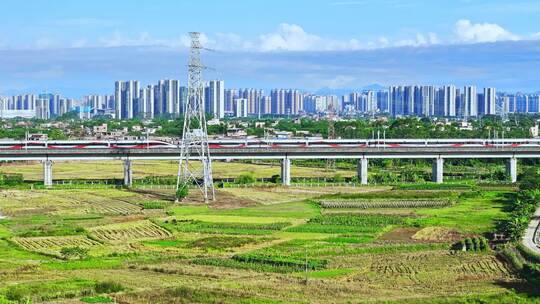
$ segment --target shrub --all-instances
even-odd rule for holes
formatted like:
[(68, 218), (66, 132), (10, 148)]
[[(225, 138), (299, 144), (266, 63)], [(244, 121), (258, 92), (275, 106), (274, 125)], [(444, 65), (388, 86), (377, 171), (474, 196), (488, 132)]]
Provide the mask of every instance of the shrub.
[(537, 189), (540, 185), (540, 176), (536, 168), (532, 168), (527, 170), (520, 176), (520, 186), (519, 186), (521, 190), (530, 190)]
[(176, 192), (176, 199), (180, 201), (187, 197), (188, 193), (188, 185), (186, 183), (179, 185), (179, 186)]
[(248, 173), (244, 173), (240, 174), (237, 180), (236, 180), (238, 184), (251, 184), (256, 182), (256, 180), (253, 174), (254, 173), (249, 172)]
[(341, 183), (345, 181), (344, 177), (340, 174), (338, 173), (336, 174), (335, 174), (333, 178), (334, 182), (339, 183)]
[(465, 241), (466, 250), (468, 251), (470, 250), (474, 250), (473, 243), (471, 239), (470, 238), (466, 238)]
[(113, 293), (118, 292), (124, 290), (124, 287), (119, 283), (118, 283), (111, 281), (104, 281), (106, 282), (101, 282), (97, 283), (94, 287), (95, 291), (100, 294), (107, 293)]
[(14, 286), (10, 286), (5, 293), (7, 300), (17, 302), (15, 303), (19, 303), (25, 301), (26, 299), (24, 290), (20, 288), (15, 288)]
[(540, 284), (540, 264), (535, 264), (527, 263), (523, 265), (523, 269), (522, 271), (523, 275), (530, 283), (535, 284)]
[(281, 182), (281, 178), (280, 175), (272, 175), (270, 181), (273, 183), (279, 183)]
[(163, 209), (166, 207), (166, 203), (165, 202), (157, 201), (146, 201), (148, 202), (143, 202), (142, 205), (143, 209), (148, 209), (146, 210), (153, 209)]
[(477, 252), (489, 250), (489, 244), (486, 238), (482, 237), (475, 237), (473, 238), (468, 238), (459, 241), (453, 245), (453, 249), (456, 250), (477, 251)]
[(10, 186), (19, 185), (23, 183), (24, 181), (23, 175), (21, 174), (0, 174), (0, 185)]
[(17, 304), (17, 302), (13, 301), (10, 300), (5, 297), (0, 295), (0, 304)]
[(66, 259), (83, 259), (87, 258), (88, 254), (88, 250), (89, 249), (76, 246), (77, 247), (65, 247), (60, 250), (61, 255)]

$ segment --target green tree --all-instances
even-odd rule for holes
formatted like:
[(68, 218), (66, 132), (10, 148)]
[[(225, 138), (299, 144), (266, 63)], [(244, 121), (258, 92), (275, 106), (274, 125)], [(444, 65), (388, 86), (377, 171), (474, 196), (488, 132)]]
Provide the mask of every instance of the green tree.
[(189, 190), (188, 191), (188, 186), (185, 182), (178, 187), (178, 188), (176, 192), (176, 198), (178, 201), (182, 201), (185, 197), (187, 197)]
[(240, 174), (237, 180), (237, 183), (242, 184), (250, 184), (255, 183), (256, 179), (254, 176), (255, 175), (251, 172), (246, 172), (248, 173), (244, 173)]

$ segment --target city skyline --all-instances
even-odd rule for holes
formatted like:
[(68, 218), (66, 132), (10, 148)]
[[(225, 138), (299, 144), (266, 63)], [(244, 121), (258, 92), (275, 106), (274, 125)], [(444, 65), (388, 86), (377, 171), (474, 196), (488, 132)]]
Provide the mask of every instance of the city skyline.
[[(204, 111), (217, 119), (229, 117), (261, 117), (266, 115), (279, 116), (298, 116), (316, 114), (356, 117), (375, 115), (430, 117), (440, 117), (464, 119), (493, 115), (505, 117), (511, 113), (540, 113), (540, 94), (531, 94), (500, 92), (494, 87), (478, 87), (474, 85), (459, 87), (451, 84), (442, 86), (428, 85), (393, 85), (386, 88), (377, 88), (350, 90), (341, 95), (304, 91), (293, 88), (275, 88), (268, 91), (258, 88), (230, 88), (222, 78), (204, 82), (203, 95)], [(0, 96), (0, 107), (2, 118), (19, 116), (28, 118), (33, 117), (44, 119), (54, 118), (72, 111), (77, 112), (80, 118), (88, 119), (97, 116), (108, 116), (114, 119), (131, 119), (135, 118), (150, 119), (159, 117), (176, 118), (182, 115), (184, 105), (187, 99), (187, 88), (181, 81), (173, 79), (162, 79), (146, 85), (137, 80), (115, 81), (113, 94), (89, 94), (78, 100), (67, 98), (60, 94), (28, 94), (5, 97)]]

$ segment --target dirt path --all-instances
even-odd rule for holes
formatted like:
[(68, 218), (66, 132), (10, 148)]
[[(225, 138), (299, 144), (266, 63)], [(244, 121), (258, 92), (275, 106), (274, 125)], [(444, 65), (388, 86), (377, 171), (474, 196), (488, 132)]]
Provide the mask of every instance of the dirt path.
[(540, 229), (540, 206), (536, 211), (531, 222), (530, 222), (525, 235), (523, 239), (523, 244), (528, 248), (540, 255), (540, 243), (539, 239)]

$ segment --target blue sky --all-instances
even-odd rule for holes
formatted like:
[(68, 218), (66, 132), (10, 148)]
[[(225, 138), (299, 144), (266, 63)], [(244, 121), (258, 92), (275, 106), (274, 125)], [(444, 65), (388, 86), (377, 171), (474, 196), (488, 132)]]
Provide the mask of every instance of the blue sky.
[(493, 85), (505, 90), (535, 91), (540, 89), (538, 53), (540, 42), (540, 2), (523, 0), (512, 1), (482, 0), (287, 0), (260, 1), (234, 0), (184, 1), (162, 0), (158, 1), (126, 0), (103, 1), (31, 0), (23, 1), (3, 0), (0, 15), (0, 94), (47, 90), (77, 97), (90, 93), (111, 93), (114, 79), (139, 79), (145, 84), (165, 77), (185, 79), (187, 31), (200, 31), (204, 33), (204, 44), (217, 51), (205, 54), (205, 58), (217, 71), (209, 73), (208, 78), (223, 77), (229, 87), (294, 87), (312, 90), (324, 87), (338, 88), (358, 88), (375, 83), (383, 85), (419, 82), (433, 84), (443, 83)]

